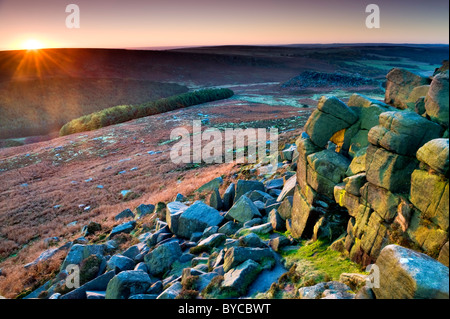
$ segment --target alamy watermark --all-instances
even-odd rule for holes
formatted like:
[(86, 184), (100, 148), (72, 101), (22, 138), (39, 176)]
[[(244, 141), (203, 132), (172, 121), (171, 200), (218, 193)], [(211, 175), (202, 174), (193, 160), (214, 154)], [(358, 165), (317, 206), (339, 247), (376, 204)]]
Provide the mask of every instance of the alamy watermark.
[(268, 130), (264, 128), (228, 129), (221, 131), (215, 128), (209, 128), (202, 131), (201, 121), (194, 119), (192, 127), (192, 133), (186, 128), (176, 128), (171, 132), (170, 139), (177, 142), (172, 148), (170, 152), (170, 157), (173, 163), (177, 164), (200, 163), (212, 164), (231, 163), (246, 163), (250, 164), (259, 163), (267, 166), (261, 166), (260, 171), (263, 174), (274, 174), (278, 166), (278, 129), (272, 128)]
[(380, 9), (378, 5), (374, 4), (368, 4), (366, 8), (366, 13), (371, 13), (367, 16), (366, 21), (366, 27), (370, 29), (374, 28), (379, 29), (380, 27)]
[[(70, 4), (65, 7), (65, 12), (70, 14), (66, 18), (65, 24), (67, 28), (72, 29), (76, 28), (80, 28), (80, 7), (76, 4)], [(370, 4), (366, 6), (365, 12), (370, 13), (366, 18), (365, 24), (367, 28), (372, 29), (374, 28), (379, 29), (380, 27), (380, 7), (376, 4)]]
[(65, 282), (67, 288), (72, 289), (76, 289), (80, 287), (80, 269), (78, 265), (74, 264), (69, 264), (66, 268), (67, 276)]
[(366, 272), (368, 272), (369, 273), (366, 279), (366, 287), (369, 288), (373, 289), (374, 288), (380, 288), (380, 270), (378, 266), (374, 264), (373, 264), (366, 266)]
[(74, 4), (70, 4), (66, 6), (65, 12), (70, 14), (66, 17), (65, 23), (67, 28), (71, 29), (76, 28), (80, 28), (80, 9), (78, 5)]

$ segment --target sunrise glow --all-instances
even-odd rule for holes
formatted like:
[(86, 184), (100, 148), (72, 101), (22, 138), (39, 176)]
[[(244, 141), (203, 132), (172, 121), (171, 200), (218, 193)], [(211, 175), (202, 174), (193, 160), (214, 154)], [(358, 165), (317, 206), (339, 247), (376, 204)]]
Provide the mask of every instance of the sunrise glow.
[(38, 50), (44, 48), (44, 44), (40, 41), (36, 39), (27, 39), (22, 45), (22, 49), (29, 50)]

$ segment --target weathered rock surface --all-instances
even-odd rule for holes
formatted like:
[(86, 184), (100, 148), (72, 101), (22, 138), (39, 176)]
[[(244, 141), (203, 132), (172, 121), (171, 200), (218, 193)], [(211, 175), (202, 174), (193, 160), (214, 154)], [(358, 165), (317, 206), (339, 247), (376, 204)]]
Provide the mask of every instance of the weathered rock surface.
[(191, 237), (193, 233), (198, 232), (203, 232), (207, 227), (214, 226), (218, 226), (223, 220), (223, 218), (217, 210), (207, 205), (200, 201), (197, 201), (191, 206), (183, 212), (179, 218), (178, 222), (178, 226), (177, 235), (181, 237), (187, 238)]
[(221, 287), (241, 295), (244, 294), (249, 286), (261, 271), (261, 268), (258, 263), (250, 259), (242, 263), (234, 269), (230, 269), (224, 276), (224, 280)]
[(183, 254), (177, 241), (172, 241), (161, 245), (157, 247), (152, 251), (147, 254), (144, 258), (144, 260), (148, 268), (149, 274), (156, 276), (160, 276), (170, 269), (172, 264)]
[(380, 281), (380, 288), (372, 288), (377, 298), (378, 299), (449, 299), (449, 268), (428, 256), (400, 246), (394, 245), (389, 245), (383, 249), (376, 263), (379, 269)]
[(429, 84), (430, 80), (426, 77), (419, 75), (407, 70), (399, 68), (395, 68), (390, 71), (386, 77), (387, 78), (386, 89), (386, 93), (385, 102), (401, 109), (405, 109), (408, 108), (407, 102), (414, 88), (420, 86)]
[(242, 195), (239, 199), (228, 212), (225, 216), (225, 218), (238, 221), (236, 222), (244, 223), (251, 220), (256, 217), (262, 217), (258, 209), (252, 201), (246, 196)]
[(417, 158), (419, 161), (424, 163), (437, 172), (447, 177), (449, 176), (449, 138), (440, 138), (438, 139), (434, 139), (430, 141), (421, 147), (417, 152)]
[(145, 293), (151, 284), (151, 280), (149, 276), (145, 272), (139, 271), (123, 271), (114, 277), (108, 284), (106, 291), (105, 299), (128, 299), (129, 296)]
[(448, 70), (435, 76), (431, 83), (430, 88), (426, 97), (425, 102), (425, 107), (427, 115), (433, 120), (447, 127), (448, 129), (449, 123), (449, 72)]

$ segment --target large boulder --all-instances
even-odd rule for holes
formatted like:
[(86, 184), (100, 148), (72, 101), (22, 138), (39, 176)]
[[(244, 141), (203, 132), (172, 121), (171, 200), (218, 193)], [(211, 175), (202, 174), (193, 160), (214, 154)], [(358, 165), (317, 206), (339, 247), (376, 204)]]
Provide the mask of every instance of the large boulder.
[(373, 128), (369, 131), (368, 139), (371, 144), (382, 147), (387, 150), (403, 155), (414, 156), (419, 148), (429, 141), (436, 138), (440, 137), (441, 127), (435, 123), (428, 120), (413, 112), (407, 111), (399, 111), (395, 112), (386, 112), (381, 114), (379, 118), (380, 125)]
[(207, 228), (211, 226), (218, 226), (223, 220), (223, 218), (217, 210), (207, 205), (200, 201), (197, 201), (185, 211), (181, 215), (178, 220), (178, 229), (176, 234), (181, 237), (187, 238), (191, 238), (192, 234), (196, 232), (203, 232)]
[(387, 74), (386, 78), (387, 80), (386, 84), (385, 103), (391, 104), (400, 109), (404, 109), (408, 108), (407, 101), (408, 103), (409, 98), (415, 87), (426, 85), (430, 83), (430, 79), (428, 78), (404, 69), (398, 68), (394, 68)]
[(254, 280), (262, 270), (259, 264), (254, 261), (250, 259), (244, 262), (235, 268), (228, 271), (224, 276), (224, 280), (222, 283), (222, 288), (226, 290), (236, 294), (241, 295), (245, 294), (249, 286)]
[(135, 262), (131, 259), (125, 256), (121, 255), (118, 254), (113, 256), (108, 260), (107, 264), (107, 268), (110, 270), (115, 270), (118, 274), (120, 271), (133, 270), (135, 266)]
[(107, 287), (105, 299), (128, 299), (129, 296), (145, 293), (151, 284), (151, 280), (148, 274), (142, 271), (123, 271), (110, 280)]
[(387, 245), (381, 252), (376, 262), (379, 270), (379, 288), (374, 287), (373, 290), (378, 299), (449, 299), (449, 268), (443, 265), (429, 256), (417, 252), (397, 245)]
[(137, 219), (143, 218), (145, 216), (152, 214), (155, 210), (155, 205), (149, 204), (150, 205), (142, 204), (135, 209)]
[(179, 243), (176, 241), (171, 241), (160, 245), (150, 252), (143, 258), (148, 268), (149, 274), (156, 276), (160, 276), (170, 269), (173, 263), (178, 260), (182, 253)]
[(434, 170), (439, 173), (448, 177), (449, 175), (449, 138), (440, 138), (438, 139), (434, 139), (430, 141), (424, 145), (418, 150), (416, 155), (418, 160), (426, 164)]
[(447, 71), (439, 74), (435, 76), (431, 84), (430, 89), (427, 96), (425, 100), (425, 107), (427, 115), (433, 120), (448, 127), (449, 125), (449, 71)]
[(242, 195), (239, 199), (228, 212), (225, 216), (227, 219), (234, 220), (240, 223), (244, 223), (251, 220), (256, 217), (262, 217), (258, 209), (254, 203), (246, 196)]

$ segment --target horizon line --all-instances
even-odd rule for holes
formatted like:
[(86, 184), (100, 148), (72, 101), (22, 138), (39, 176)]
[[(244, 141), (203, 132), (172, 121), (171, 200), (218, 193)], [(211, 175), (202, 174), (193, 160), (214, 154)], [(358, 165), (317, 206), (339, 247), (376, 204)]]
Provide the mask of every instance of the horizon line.
[[(180, 45), (166, 46), (162, 45), (154, 46), (137, 46), (115, 47), (45, 47), (38, 50), (65, 49), (100, 49), (123, 50), (137, 50), (135, 51), (144, 50), (142, 51), (150, 50), (160, 51), (181, 49), (202, 48), (227, 47), (281, 47), (304, 46), (343, 46), (350, 45), (354, 46), (361, 45), (384, 45), (415, 46), (450, 46), (450, 43), (432, 43), (410, 42), (339, 42), (321, 43), (299, 43), (277, 44), (223, 44), (201, 45)], [(0, 51), (28, 51), (25, 49), (0, 49)]]

